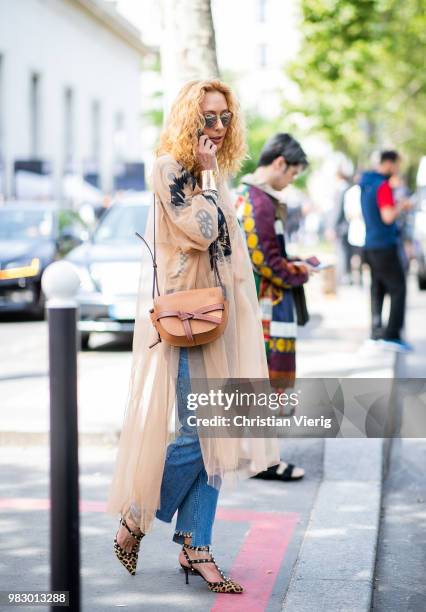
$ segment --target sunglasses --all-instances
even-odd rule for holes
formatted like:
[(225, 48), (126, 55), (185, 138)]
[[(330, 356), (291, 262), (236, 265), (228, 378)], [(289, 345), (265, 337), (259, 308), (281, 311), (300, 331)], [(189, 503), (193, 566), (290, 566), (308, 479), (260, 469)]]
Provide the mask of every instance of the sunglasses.
[(224, 111), (219, 115), (212, 113), (206, 113), (204, 116), (205, 127), (212, 128), (216, 126), (219, 116), (223, 127), (228, 127), (232, 119), (233, 115), (232, 111)]

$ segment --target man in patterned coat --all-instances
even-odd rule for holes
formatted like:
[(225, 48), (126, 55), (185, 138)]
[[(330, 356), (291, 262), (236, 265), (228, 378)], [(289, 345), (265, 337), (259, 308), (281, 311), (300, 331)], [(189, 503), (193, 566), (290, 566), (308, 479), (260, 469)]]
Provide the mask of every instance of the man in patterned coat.
[[(282, 190), (294, 180), (298, 173), (306, 167), (308, 163), (306, 155), (298, 142), (289, 134), (279, 133), (272, 137), (263, 147), (255, 172), (242, 178), (238, 191), (237, 212), (246, 236), (246, 240), (253, 267), (261, 312), (270, 379), (277, 391), (282, 391), (294, 385), (295, 377), (295, 346), (297, 325), (307, 321), (300, 321), (301, 313), (297, 317), (295, 310), (295, 300), (299, 300), (299, 306), (304, 304), (303, 284), (308, 280), (310, 264), (318, 262), (315, 257), (305, 263), (288, 257), (285, 244), (284, 229), (287, 209), (283, 199)], [(256, 476), (265, 479), (295, 480), (303, 477), (305, 471), (292, 465), (281, 462), (278, 466), (274, 466)]]

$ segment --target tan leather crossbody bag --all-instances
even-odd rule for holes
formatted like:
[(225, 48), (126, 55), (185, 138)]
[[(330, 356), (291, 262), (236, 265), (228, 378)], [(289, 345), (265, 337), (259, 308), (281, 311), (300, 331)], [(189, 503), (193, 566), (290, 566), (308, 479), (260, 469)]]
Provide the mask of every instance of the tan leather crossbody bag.
[[(217, 257), (212, 257), (215, 282), (216, 286), (210, 288), (194, 289), (176, 292), (164, 295), (160, 295), (158, 284), (156, 253), (155, 208), (155, 193), (154, 195), (154, 218), (153, 231), (154, 237), (153, 252), (143, 237), (136, 231), (136, 235), (143, 240), (151, 255), (153, 267), (153, 282), (152, 291), (153, 307), (149, 310), (151, 321), (157, 332), (158, 336), (156, 342), (150, 345), (149, 349), (163, 340), (172, 346), (189, 347), (206, 344), (215, 340), (222, 334), (226, 326), (228, 318), (228, 302), (225, 296), (225, 291), (217, 265)], [(217, 242), (213, 248), (217, 251)]]

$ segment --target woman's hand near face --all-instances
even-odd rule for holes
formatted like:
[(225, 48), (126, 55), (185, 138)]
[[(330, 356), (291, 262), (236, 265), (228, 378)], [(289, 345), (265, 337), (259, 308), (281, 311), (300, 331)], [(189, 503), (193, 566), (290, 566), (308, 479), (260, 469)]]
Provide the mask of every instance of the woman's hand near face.
[(203, 170), (216, 170), (216, 157), (217, 147), (206, 135), (202, 135), (198, 141), (197, 156), (197, 160), (199, 161), (200, 165)]

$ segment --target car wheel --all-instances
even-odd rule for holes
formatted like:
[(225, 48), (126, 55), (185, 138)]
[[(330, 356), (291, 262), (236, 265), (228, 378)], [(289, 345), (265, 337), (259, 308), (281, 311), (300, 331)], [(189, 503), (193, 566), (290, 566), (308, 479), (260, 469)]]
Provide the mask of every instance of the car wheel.
[(418, 282), (418, 286), (419, 290), (426, 290), (426, 277), (425, 275), (421, 275), (419, 274), (417, 278)]
[(87, 350), (89, 349), (90, 333), (84, 332), (80, 334), (80, 344), (81, 350)]
[(31, 308), (30, 313), (34, 319), (39, 320), (45, 320), (46, 316), (45, 305), (46, 302), (44, 294), (39, 286), (37, 293), (37, 297), (34, 303)]

